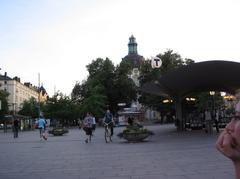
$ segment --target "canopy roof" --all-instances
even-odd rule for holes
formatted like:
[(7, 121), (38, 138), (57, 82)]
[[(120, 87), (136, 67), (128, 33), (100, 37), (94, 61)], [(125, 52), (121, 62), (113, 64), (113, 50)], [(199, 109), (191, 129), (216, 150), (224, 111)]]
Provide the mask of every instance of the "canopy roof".
[(237, 93), (240, 88), (240, 63), (228, 61), (206, 61), (204, 62), (194, 63), (189, 65), (183, 66), (168, 72), (155, 81), (144, 84), (142, 88), (142, 91), (153, 94), (164, 96), (168, 95), (172, 97), (179, 96), (183, 96), (191, 92), (202, 91), (224, 91), (233, 94)]

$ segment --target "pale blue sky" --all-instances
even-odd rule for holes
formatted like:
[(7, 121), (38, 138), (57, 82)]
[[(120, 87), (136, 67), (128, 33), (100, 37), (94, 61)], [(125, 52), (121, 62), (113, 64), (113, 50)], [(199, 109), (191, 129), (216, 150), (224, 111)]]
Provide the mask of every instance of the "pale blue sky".
[(41, 73), (41, 81), (50, 95), (54, 93), (54, 85), (60, 91), (66, 94), (70, 93), (76, 81), (81, 81), (87, 77), (87, 72), (85, 66), (98, 57), (104, 58), (108, 57), (117, 65), (128, 52), (127, 45), (129, 37), (133, 34), (138, 42), (138, 52), (146, 58), (162, 53), (167, 49), (171, 49), (178, 53), (184, 58), (191, 58), (197, 62), (208, 60), (225, 60), (240, 61), (240, 27), (239, 23), (240, 13), (240, 2), (236, 0), (116, 0), (6, 0), (0, 0), (0, 66), (2, 74), (6, 71), (10, 77), (19, 76), (22, 82), (30, 82), (36, 86), (38, 83), (38, 73)]

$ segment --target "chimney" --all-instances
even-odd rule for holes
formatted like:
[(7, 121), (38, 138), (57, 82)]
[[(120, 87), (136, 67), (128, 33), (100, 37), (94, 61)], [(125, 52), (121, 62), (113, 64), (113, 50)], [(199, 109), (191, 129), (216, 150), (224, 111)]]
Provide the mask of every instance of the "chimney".
[(7, 72), (6, 73), (5, 71), (4, 76), (7, 77)]
[(13, 78), (13, 79), (18, 82), (20, 82), (20, 78), (16, 76)]

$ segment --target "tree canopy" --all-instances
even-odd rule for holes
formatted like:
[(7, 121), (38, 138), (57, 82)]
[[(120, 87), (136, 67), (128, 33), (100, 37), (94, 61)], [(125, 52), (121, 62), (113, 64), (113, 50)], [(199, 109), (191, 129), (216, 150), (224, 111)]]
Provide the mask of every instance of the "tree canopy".
[[(184, 59), (177, 53), (173, 52), (173, 50), (168, 50), (162, 54), (158, 54), (157, 57), (159, 57), (162, 61), (162, 67), (153, 69), (151, 66), (150, 60), (146, 60), (143, 64), (140, 69), (141, 76), (140, 77), (140, 84), (142, 85), (147, 82), (155, 81), (160, 77), (171, 70), (175, 68), (177, 68), (181, 66), (191, 64), (189, 63), (194, 63), (194, 61), (190, 59)], [(160, 96), (150, 95), (152, 94), (141, 93), (141, 97), (140, 97), (139, 101), (146, 106), (159, 110), (161, 109), (162, 111), (166, 110), (173, 109), (173, 103), (167, 104), (163, 104), (162, 102), (165, 98)]]
[(96, 60), (93, 60), (91, 64), (87, 65), (87, 69), (89, 73), (87, 80), (81, 83), (76, 83), (72, 91), (72, 99), (77, 102), (81, 106), (81, 110), (80, 110), (82, 114), (89, 112), (93, 113), (97, 117), (102, 117), (106, 109), (109, 108), (113, 112), (117, 112), (118, 108), (117, 104), (120, 102), (124, 102), (130, 104), (132, 100), (136, 99), (136, 88), (129, 76), (131, 68), (129, 63), (123, 62), (115, 67), (110, 59), (106, 58), (106, 59), (97, 58)]
[(0, 90), (0, 97), (1, 105), (0, 114), (0, 118), (3, 118), (4, 114), (7, 114), (8, 112), (8, 103), (7, 98), (9, 94), (6, 92), (2, 90)]
[[(18, 113), (22, 115), (29, 116), (31, 116), (33, 118), (37, 118), (39, 115), (39, 104), (36, 99), (32, 97), (31, 99), (30, 97), (30, 99), (23, 102), (22, 108)], [(44, 104), (40, 104), (41, 108), (43, 105)]]

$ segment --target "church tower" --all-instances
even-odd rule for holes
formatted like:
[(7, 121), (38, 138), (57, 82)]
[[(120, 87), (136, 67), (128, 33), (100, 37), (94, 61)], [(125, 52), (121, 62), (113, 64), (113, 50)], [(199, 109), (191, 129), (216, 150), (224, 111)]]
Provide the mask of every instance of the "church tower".
[(143, 63), (144, 59), (144, 57), (139, 55), (138, 56), (137, 48), (137, 44), (136, 39), (132, 34), (130, 38), (129, 37), (128, 50), (128, 55), (123, 58), (122, 60), (124, 60), (130, 62), (130, 63), (132, 67), (133, 68), (137, 68), (139, 69), (141, 64)]
[(144, 57), (139, 55), (138, 56), (137, 48), (137, 44), (136, 39), (132, 34), (130, 38), (129, 37), (128, 50), (128, 55), (123, 58), (122, 60), (126, 61), (130, 63), (132, 67), (132, 72), (131, 77), (133, 81), (134, 81), (137, 86), (139, 86), (139, 81), (138, 79), (140, 75), (139, 69), (144, 60)]
[(133, 35), (129, 38), (128, 49), (129, 49), (128, 54), (137, 54), (137, 46), (136, 39)]

